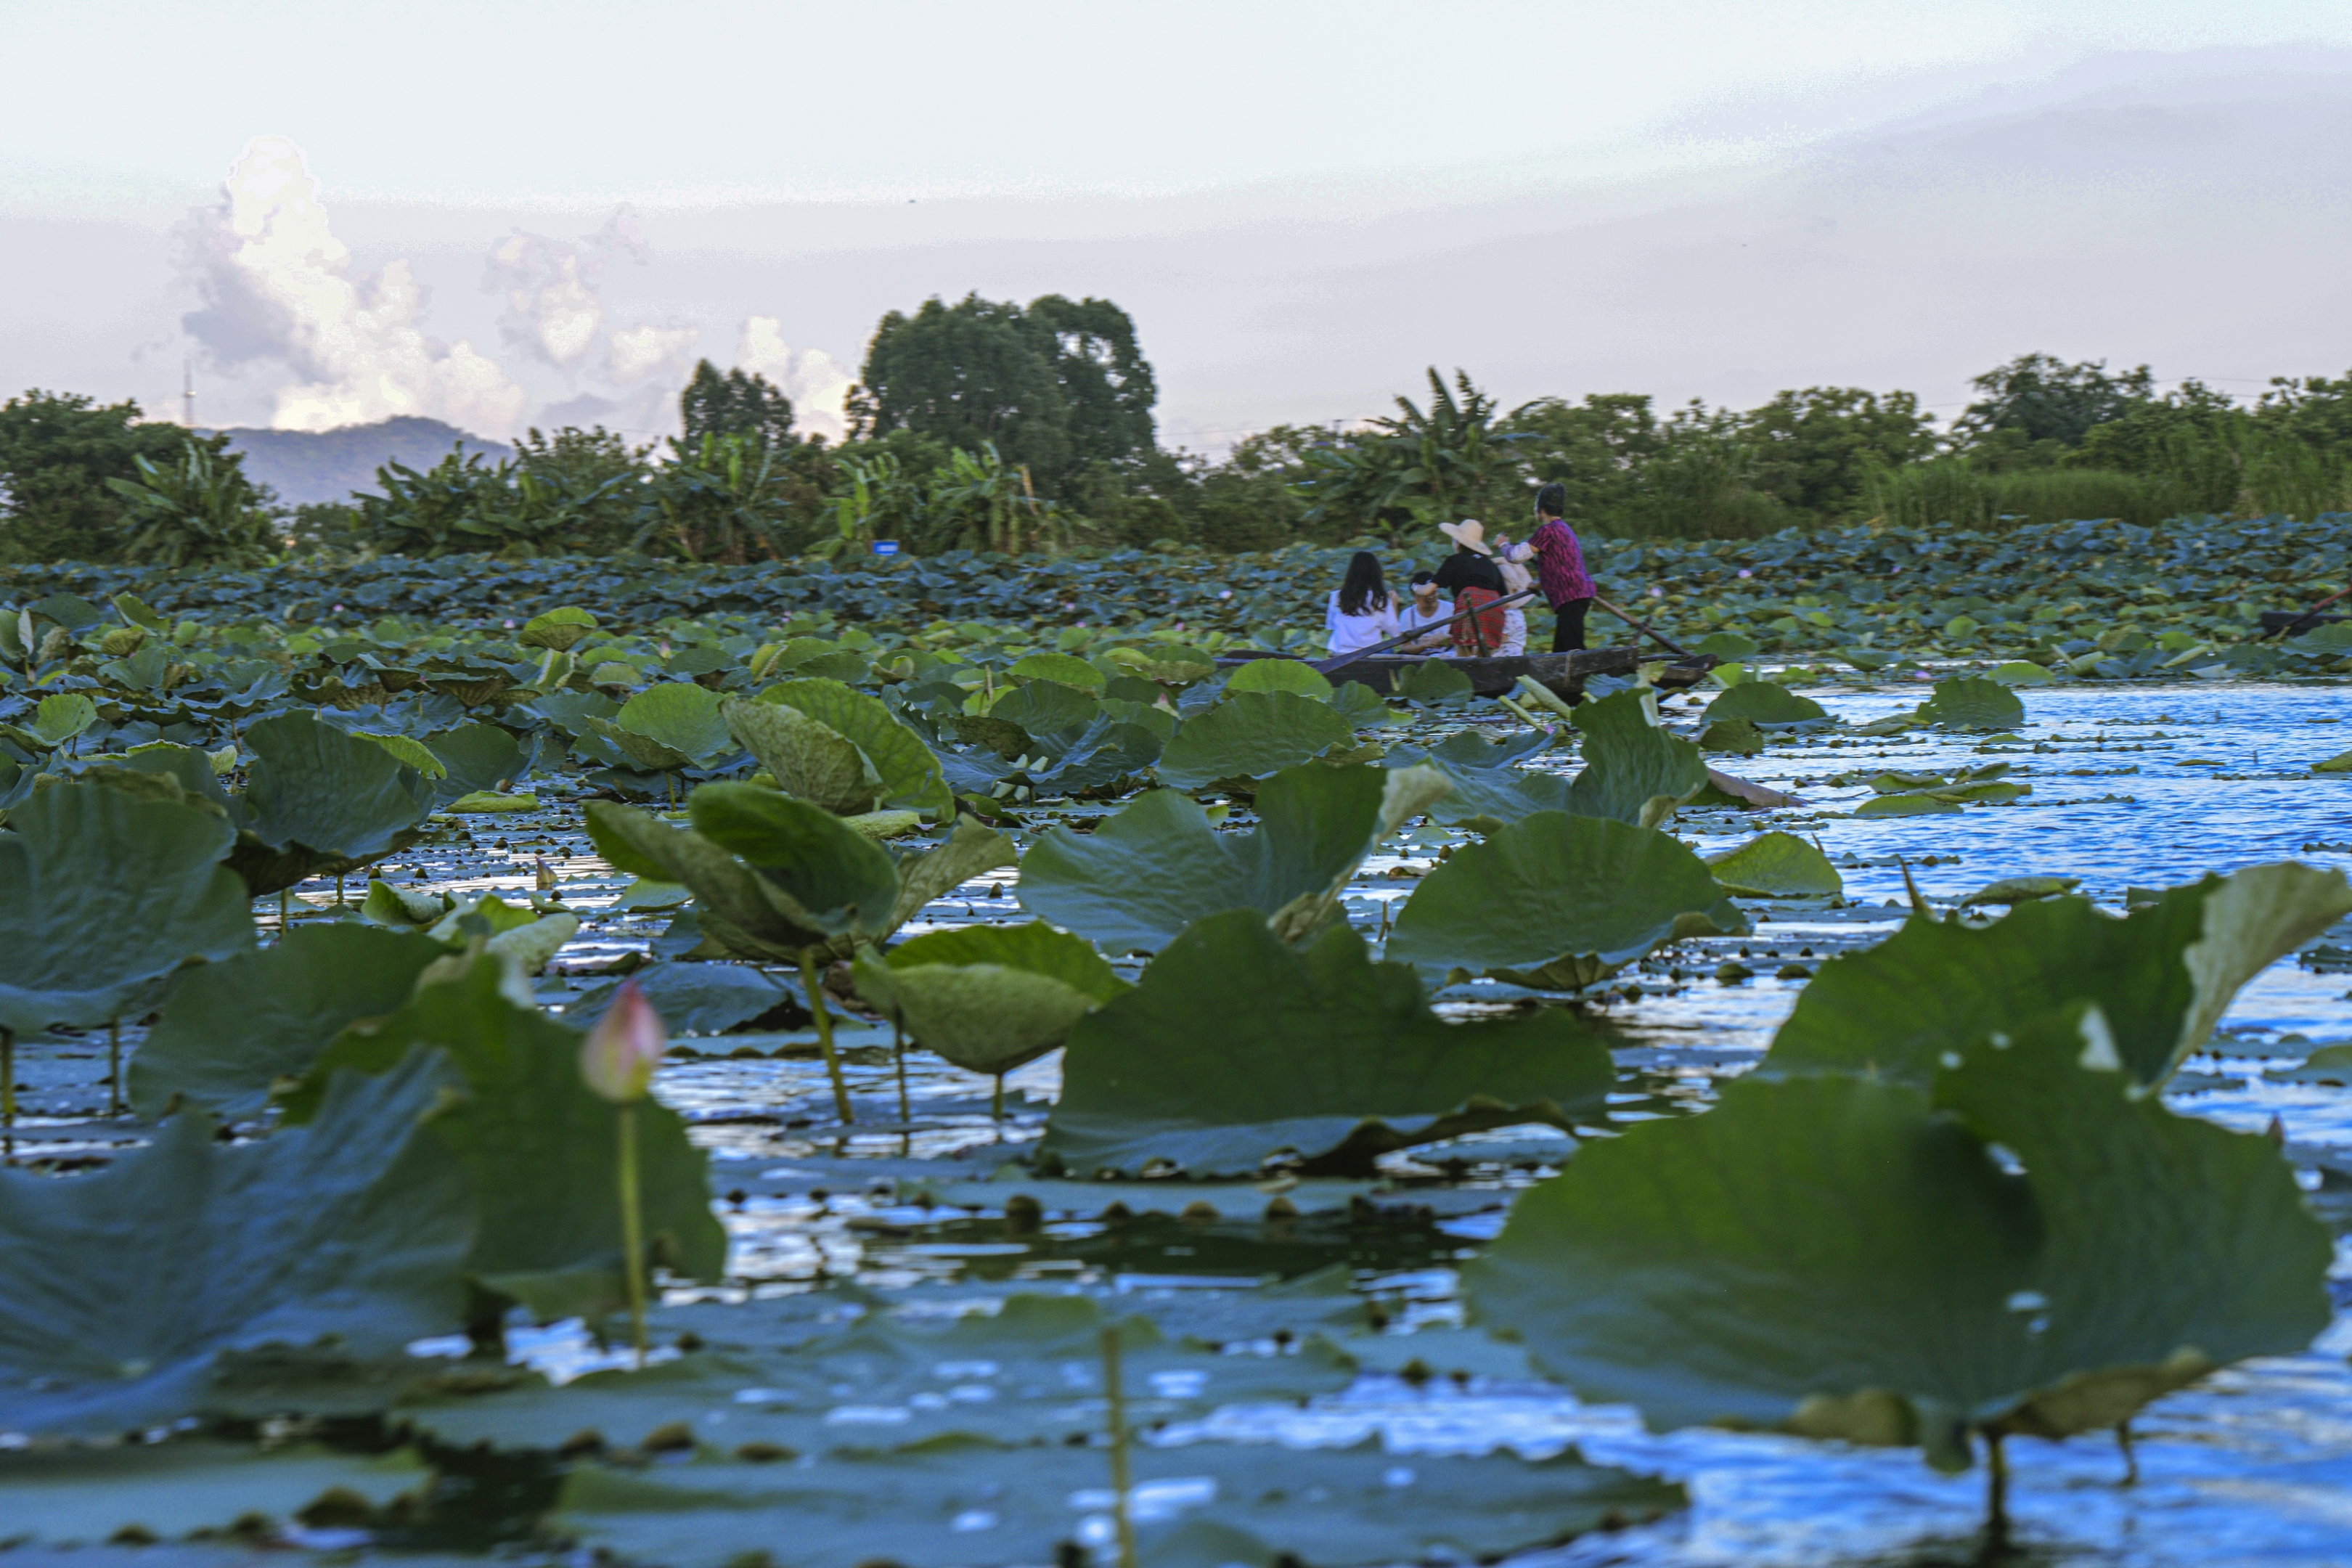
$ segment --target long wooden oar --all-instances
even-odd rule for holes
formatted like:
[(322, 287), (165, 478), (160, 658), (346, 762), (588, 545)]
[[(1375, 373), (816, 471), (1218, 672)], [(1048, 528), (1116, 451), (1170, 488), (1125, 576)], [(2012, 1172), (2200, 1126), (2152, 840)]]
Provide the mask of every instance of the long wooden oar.
[(1327, 676), (1339, 668), (1391, 647), (1430, 636), (1459, 621), (1471, 618), (1533, 596), (1535, 590), (1530, 588), (1467, 611), (1460, 612), (1444, 621), (1426, 625), (1408, 633), (1345, 655), (1318, 661), (1309, 661), (1309, 667)]
[(2298, 631), (2314, 620), (2326, 606), (2352, 595), (2352, 586), (2348, 586), (2315, 604), (2302, 616), (2273, 631), (2265, 630), (2254, 640), (2261, 640), (2273, 636), (2284, 637), (2289, 633)]
[(1639, 620), (1596, 595), (1593, 603), (1682, 657), (1694, 658), (1703, 657), (1696, 654), (1667, 638)]

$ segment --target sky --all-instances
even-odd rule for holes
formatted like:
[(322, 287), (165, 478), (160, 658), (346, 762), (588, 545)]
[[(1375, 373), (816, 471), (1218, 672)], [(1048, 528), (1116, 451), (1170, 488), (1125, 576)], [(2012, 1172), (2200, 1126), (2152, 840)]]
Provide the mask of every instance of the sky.
[(1739, 403), (1826, 381), (1916, 387), (1937, 406), (1964, 401), (1968, 374), (2032, 347), (2242, 383), (2352, 365), (2342, 254), (2352, 220), (2352, 6), (2335, 4), (1884, 3), (1288, 3), (725, 5), (33, 5), (0, 0), (0, 378), (175, 408), (184, 366), (197, 383), (199, 422), (310, 428), (419, 412), (494, 436), (571, 419), (659, 435), (695, 358), (756, 367), (793, 392), (810, 427), (832, 430), (875, 319), (933, 295), (1103, 294), (1130, 310), (1160, 377), (1165, 438), (1213, 450), (1273, 421), (1359, 418), (1457, 363), (1509, 400), (1620, 389)]

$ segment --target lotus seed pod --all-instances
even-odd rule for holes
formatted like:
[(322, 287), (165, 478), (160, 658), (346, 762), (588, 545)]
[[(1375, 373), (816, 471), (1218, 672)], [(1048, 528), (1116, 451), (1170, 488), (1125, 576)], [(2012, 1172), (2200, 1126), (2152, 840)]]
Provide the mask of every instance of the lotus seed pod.
[(609, 1008), (583, 1043), (582, 1074), (593, 1093), (617, 1104), (627, 1104), (644, 1097), (667, 1040), (660, 1016), (633, 979), (623, 984)]

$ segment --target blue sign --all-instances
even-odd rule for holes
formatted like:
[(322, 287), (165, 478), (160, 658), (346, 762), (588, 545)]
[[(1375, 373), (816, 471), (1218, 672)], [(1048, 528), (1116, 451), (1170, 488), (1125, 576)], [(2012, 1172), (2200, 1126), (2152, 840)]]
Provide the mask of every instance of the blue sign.
[(878, 556), (894, 556), (899, 552), (899, 544), (897, 541), (879, 540), (872, 542), (871, 548), (873, 553)]

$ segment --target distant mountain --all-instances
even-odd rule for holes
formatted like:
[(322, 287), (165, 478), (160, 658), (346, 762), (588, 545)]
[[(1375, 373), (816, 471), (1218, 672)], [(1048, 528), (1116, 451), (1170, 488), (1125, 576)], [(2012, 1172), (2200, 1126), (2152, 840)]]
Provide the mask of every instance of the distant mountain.
[(394, 459), (421, 470), (439, 462), (457, 444), (495, 462), (512, 458), (513, 447), (477, 437), (446, 423), (431, 418), (403, 416), (317, 433), (236, 427), (218, 432), (230, 437), (232, 449), (243, 455), (245, 472), (257, 482), (267, 485), (289, 506), (344, 500), (354, 491), (375, 491), (375, 469)]

